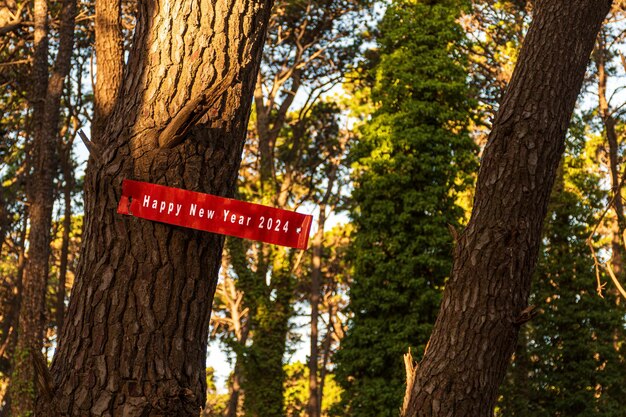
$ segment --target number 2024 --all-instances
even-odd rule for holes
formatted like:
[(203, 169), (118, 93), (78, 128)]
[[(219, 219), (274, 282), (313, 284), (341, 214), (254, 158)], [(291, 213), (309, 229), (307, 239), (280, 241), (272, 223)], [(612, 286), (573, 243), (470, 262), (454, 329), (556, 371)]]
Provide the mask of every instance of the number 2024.
[[(274, 226), (273, 230), (278, 232), (281, 231), (281, 220), (279, 219), (273, 220), (275, 219), (269, 218), (266, 220), (264, 216), (260, 216), (260, 223), (258, 227), (259, 228), (263, 229), (264, 228), (268, 230), (272, 230), (273, 225)], [(288, 226), (289, 222), (287, 220), (282, 227), (282, 231), (284, 232), (288, 232)]]

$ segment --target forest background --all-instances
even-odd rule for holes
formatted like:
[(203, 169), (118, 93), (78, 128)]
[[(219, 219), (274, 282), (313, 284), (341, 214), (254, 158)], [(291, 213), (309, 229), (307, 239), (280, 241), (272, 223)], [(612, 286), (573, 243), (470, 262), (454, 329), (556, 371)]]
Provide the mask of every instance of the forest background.
[[(227, 238), (211, 319), (205, 416), (398, 416), (406, 386), (405, 353), (419, 361), (424, 352), (450, 272), (455, 239), (468, 221), (481, 154), (534, 12), (534, 1), (397, 0), (292, 0), (276, 2), (270, 17), (236, 192), (239, 199), (312, 214), (316, 220), (307, 252), (239, 239)], [(626, 326), (624, 280), (624, 234), (626, 230), (622, 193), (626, 170), (623, 165), (626, 106), (626, 9), (617, 1), (598, 37), (567, 137), (566, 149), (552, 194), (530, 300), (532, 319), (521, 326), (520, 338), (495, 408), (496, 416), (623, 416), (622, 398), (626, 395)], [(45, 306), (40, 332), (45, 357), (51, 360), (73, 286), (82, 234), (84, 173), (88, 157), (98, 158), (99, 150), (77, 134), (103, 128), (94, 124), (94, 79), (100, 71), (94, 57), (96, 3), (71, 0), (56, 2), (0, 0), (0, 99), (2, 103), (0, 165), (0, 415), (29, 415), (29, 379), (21, 380), (19, 322), (33, 302)], [(38, 141), (37, 106), (44, 102), (58, 109), (58, 119), (49, 122), (55, 133), (42, 149)], [(44, 294), (34, 299), (24, 286), (34, 258), (46, 259)], [(121, 48), (129, 49), (135, 27), (136, 2), (121, 1)], [(48, 225), (33, 234), (32, 201), (44, 198), (48, 203)], [(38, 28), (36, 16), (46, 2), (47, 26)], [(37, 90), (37, 75), (48, 77), (47, 90)], [(34, 45), (43, 35), (48, 45), (43, 55)], [(50, 168), (44, 178), (33, 173), (41, 163)]]

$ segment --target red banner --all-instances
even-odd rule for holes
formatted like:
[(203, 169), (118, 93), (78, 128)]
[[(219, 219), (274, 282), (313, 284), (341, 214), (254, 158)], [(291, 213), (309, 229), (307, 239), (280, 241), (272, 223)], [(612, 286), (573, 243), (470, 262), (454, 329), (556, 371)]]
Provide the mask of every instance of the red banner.
[(118, 213), (190, 228), (301, 249), (307, 248), (312, 216), (294, 212), (191, 191), (154, 184), (124, 179), (122, 189), (122, 195), (118, 208)]

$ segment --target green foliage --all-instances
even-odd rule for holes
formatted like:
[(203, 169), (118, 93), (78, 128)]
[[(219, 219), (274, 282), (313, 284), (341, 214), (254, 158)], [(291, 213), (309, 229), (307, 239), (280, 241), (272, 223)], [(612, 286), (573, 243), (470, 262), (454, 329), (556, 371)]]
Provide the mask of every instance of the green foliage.
[(498, 104), (511, 77), (519, 55), (520, 47), (527, 32), (531, 19), (532, 2), (524, 0), (472, 0), (472, 13), (464, 17), (464, 27), (471, 42), (469, 48), (470, 71), (472, 82), (476, 87), (477, 96), (481, 104), (480, 109), (480, 117), (486, 119), (492, 119), (497, 108)]
[(253, 343), (243, 348), (244, 381), (243, 386), (245, 393), (244, 407), (247, 416), (282, 416), (283, 383), (284, 379), (283, 361), (289, 329), (289, 319), (292, 314), (292, 300), (294, 280), (290, 267), (293, 261), (293, 252), (288, 253), (280, 248), (271, 257), (271, 287), (265, 284), (263, 275), (256, 274), (257, 283), (248, 281), (246, 274), (239, 274), (238, 286), (244, 291), (251, 312), (248, 323), (253, 337)]
[(288, 417), (297, 417), (306, 415), (306, 407), (308, 399), (308, 368), (303, 362), (296, 362), (285, 365), (285, 369), (286, 377), (284, 387), (285, 385), (285, 415)]
[(352, 198), (355, 204), (352, 213), (356, 227), (354, 246), (354, 282), (350, 289), (352, 318), (348, 332), (336, 357), (338, 379), (345, 391), (338, 414), (349, 416), (396, 416), (401, 405), (405, 379), (402, 355), (411, 347), (414, 354), (421, 356), (437, 314), (442, 289), (451, 267), (452, 240), (447, 225), (459, 225), (464, 213), (457, 203), (457, 197), (471, 184), (471, 174), (476, 168), (475, 146), (466, 131), (473, 104), (467, 83), (466, 60), (456, 47), (464, 41), (464, 35), (456, 20), (463, 8), (459, 1), (396, 1), (389, 6), (381, 23), (377, 63), (365, 75), (370, 77), (372, 98), (377, 108), (361, 131), (361, 138), (352, 151), (355, 186)]
[(506, 417), (593, 416), (611, 417), (624, 415), (623, 402), (626, 392), (623, 355), (619, 352), (625, 335), (623, 305), (617, 305), (609, 290), (602, 299), (596, 293), (596, 280), (592, 256), (586, 242), (603, 202), (599, 194), (599, 177), (585, 166), (585, 157), (570, 142), (570, 150), (575, 152), (566, 156), (551, 198), (550, 209), (544, 228), (544, 238), (534, 279), (530, 303), (542, 309), (542, 314), (522, 328), (519, 345), (505, 382), (501, 389), (501, 398), (497, 415)]
[[(319, 99), (337, 83), (356, 58), (362, 39), (360, 32), (365, 29), (366, 10), (373, 3), (369, 0), (282, 0), (275, 3), (269, 24), (255, 95), (254, 111), (249, 128), (240, 175), (239, 195), (245, 200), (287, 209), (322, 204), (337, 206), (339, 184), (343, 171), (337, 167), (344, 159), (346, 135), (341, 131), (341, 109), (334, 103)], [(283, 416), (284, 357), (293, 334), (291, 321), (302, 278), (297, 267), (301, 259), (294, 251), (269, 245), (229, 240), (227, 248), (237, 289), (243, 292), (243, 305), (247, 310), (245, 325), (248, 339), (231, 344), (241, 366), (245, 414), (252, 416), (277, 417)]]
[(213, 367), (206, 367), (206, 374), (207, 396), (205, 407), (201, 414), (201, 417), (219, 417), (223, 416), (228, 403), (229, 395), (227, 394), (218, 394), (215, 379), (215, 371)]
[[(306, 364), (300, 362), (296, 362), (285, 365), (285, 371), (286, 377), (284, 386), (285, 390), (285, 413), (286, 417), (305, 417), (307, 404), (309, 393), (309, 370)], [(322, 402), (322, 416), (328, 415), (328, 410), (339, 401), (340, 388), (335, 381), (333, 374), (327, 374), (325, 378)]]
[[(232, 239), (226, 244), (238, 289), (244, 293), (244, 304), (249, 310), (247, 321), (251, 342), (244, 346), (231, 345), (242, 360), (244, 378), (243, 386), (245, 393), (244, 407), (247, 415), (281, 416), (282, 412), (284, 374), (283, 370), (284, 358), (292, 332), (290, 321), (294, 311), (293, 305), (298, 293), (298, 283), (303, 281), (302, 274), (297, 274), (295, 270), (297, 255), (295, 251), (266, 244), (252, 243)], [(323, 198), (330, 183), (329, 178), (337, 168), (334, 164), (343, 159), (344, 149), (340, 128), (340, 108), (333, 102), (319, 101), (306, 110), (287, 114), (287, 124), (282, 128), (273, 145), (272, 176), (271, 186), (261, 186), (261, 169), (252, 165), (244, 165), (241, 171), (242, 183), (238, 192), (247, 200), (289, 209), (308, 203), (316, 204)], [(250, 151), (257, 145), (252, 138), (247, 145)], [(334, 204), (339, 197), (336, 193), (332, 194)], [(330, 184), (331, 191), (337, 188)]]

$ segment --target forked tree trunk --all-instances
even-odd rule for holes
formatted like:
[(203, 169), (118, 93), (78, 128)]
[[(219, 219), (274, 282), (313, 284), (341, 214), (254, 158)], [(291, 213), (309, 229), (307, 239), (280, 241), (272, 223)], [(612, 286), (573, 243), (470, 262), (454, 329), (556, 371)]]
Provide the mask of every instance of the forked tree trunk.
[(530, 287), (530, 278), (536, 264), (543, 220), (558, 164), (564, 149), (564, 139), (593, 45), (601, 24), (611, 5), (610, 0), (542, 0), (536, 2), (535, 16), (521, 51), (519, 60), (495, 121), (483, 156), (471, 219), (456, 243), (452, 274), (444, 292), (441, 308), (424, 358), (414, 373), (413, 384), (405, 404), (404, 416), (426, 416), (485, 417), (492, 416), (498, 389), (516, 345), (519, 328), (524, 319)]
[[(82, 249), (76, 277), (59, 346), (52, 365), (52, 402), (39, 402), (41, 415), (158, 416), (197, 416), (205, 401), (206, 390), (205, 363), (210, 312), (221, 260), (222, 236), (116, 214), (123, 179), (127, 178), (224, 196), (233, 195), (249, 116), (251, 99), (272, 1), (216, 0), (158, 2), (151, 0), (140, 3), (133, 43), (119, 93), (110, 113), (93, 139), (93, 152), (85, 179), (85, 220)], [(98, 75), (97, 83), (108, 83)]]

